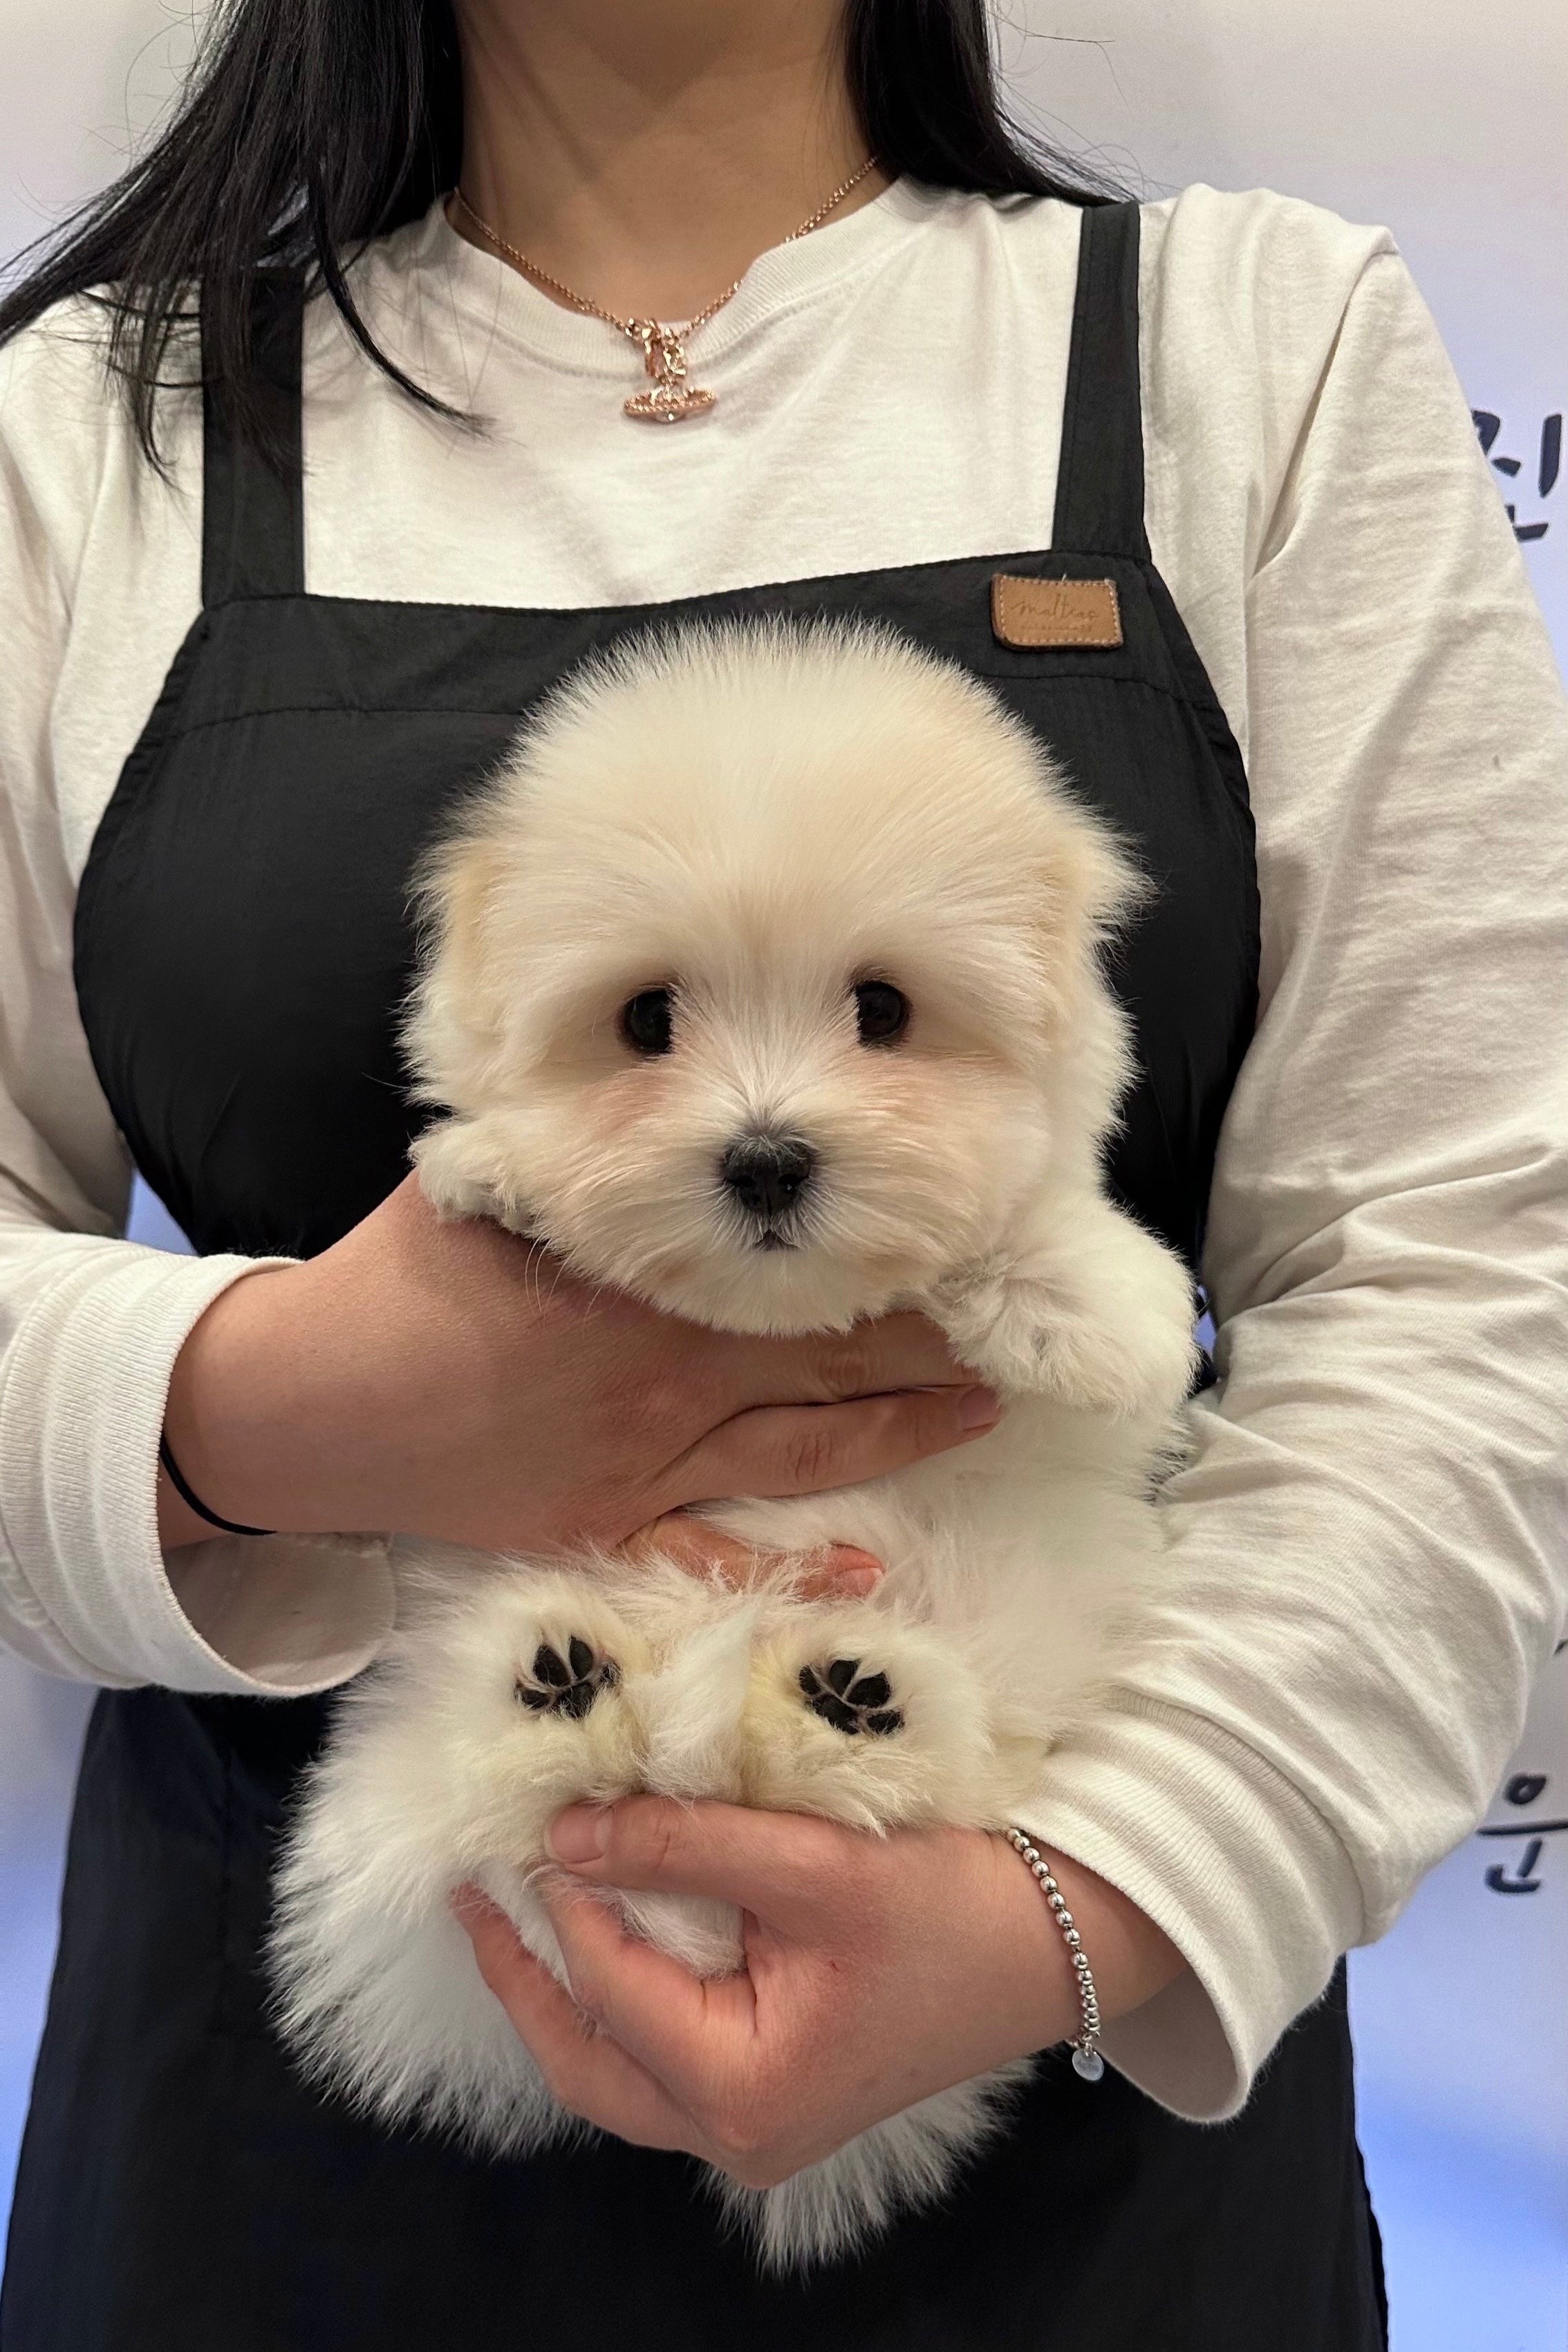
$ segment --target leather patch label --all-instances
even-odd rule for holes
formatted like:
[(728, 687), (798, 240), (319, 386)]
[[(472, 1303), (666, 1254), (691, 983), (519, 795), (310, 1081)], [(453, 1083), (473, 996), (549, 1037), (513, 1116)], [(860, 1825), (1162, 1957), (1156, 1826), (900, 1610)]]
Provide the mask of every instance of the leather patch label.
[(1040, 579), (997, 573), (990, 584), (993, 633), (1001, 643), (1016, 648), (1118, 647), (1124, 642), (1117, 588), (1114, 580)]

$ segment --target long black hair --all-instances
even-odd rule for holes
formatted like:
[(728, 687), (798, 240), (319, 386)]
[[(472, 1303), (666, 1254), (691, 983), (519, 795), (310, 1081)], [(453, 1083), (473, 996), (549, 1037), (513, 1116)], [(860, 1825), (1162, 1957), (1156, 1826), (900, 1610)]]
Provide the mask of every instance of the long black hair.
[[(179, 106), (161, 135), (121, 177), (29, 251), (32, 266), (0, 304), (0, 343), (67, 297), (94, 291), (110, 310), (108, 361), (126, 386), (141, 445), (156, 463), (155, 411), (174, 341), (190, 316), (193, 288), (201, 287), (205, 374), (240, 432), (268, 447), (268, 424), (250, 388), (251, 289), (258, 271), (302, 268), (311, 291), (328, 296), (369, 358), (424, 405), (441, 406), (378, 348), (357, 309), (344, 268), (363, 243), (420, 215), (458, 177), (463, 137), (459, 55), (451, 0), (217, 0)], [(1090, 171), (1075, 168), (1011, 122), (999, 101), (986, 0), (847, 0), (844, 36), (850, 92), (871, 150), (888, 171), (957, 190), (1098, 202), (1114, 192)]]

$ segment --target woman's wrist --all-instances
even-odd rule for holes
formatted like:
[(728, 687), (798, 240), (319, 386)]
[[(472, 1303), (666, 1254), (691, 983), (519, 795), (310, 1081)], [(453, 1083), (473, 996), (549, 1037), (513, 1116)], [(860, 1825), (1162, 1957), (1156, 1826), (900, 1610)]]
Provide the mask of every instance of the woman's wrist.
[[(189, 1333), (172, 1370), (163, 1423), (163, 1439), (188, 1491), (216, 1517), (255, 1528), (327, 1533), (338, 1524), (329, 1486), (331, 1460), (316, 1404), (298, 1378), (310, 1321), (310, 1267), (259, 1268), (220, 1294)], [(214, 1538), (216, 1527), (182, 1495), (161, 1462), (158, 1475), (158, 1525), (162, 1546), (169, 1550)]]
[[(1034, 1837), (1030, 1842), (1051, 1869), (1090, 1965), (1100, 2017), (1107, 2024), (1143, 2005), (1179, 1976), (1187, 1963), (1168, 1937), (1121, 1890)], [(1005, 1837), (991, 1839), (1012, 1969), (1017, 1973), (1023, 2003), (1016, 2055), (1078, 2038), (1082, 2031), (1082, 2003), (1071, 1948), (1029, 1867)]]

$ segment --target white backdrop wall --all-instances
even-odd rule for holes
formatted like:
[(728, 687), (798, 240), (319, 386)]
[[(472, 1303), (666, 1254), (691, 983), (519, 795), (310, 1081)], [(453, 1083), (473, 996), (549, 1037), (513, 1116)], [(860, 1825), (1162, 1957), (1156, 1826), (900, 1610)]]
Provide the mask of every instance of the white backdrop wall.
[[(1475, 409), (1558, 643), (1568, 657), (1568, 481), (1555, 455), (1568, 403), (1568, 13), (1558, 0), (1529, 0), (1484, 15), (1458, 0), (1010, 0), (1001, 49), (1018, 103), (1067, 147), (1096, 156), (1139, 193), (1156, 196), (1199, 178), (1230, 188), (1266, 184), (1394, 227), (1437, 317)], [(1558, 1655), (1483, 1832), (1435, 1873), (1384, 1944), (1355, 1959), (1352, 1976), (1368, 2168), (1388, 2241), (1395, 2352), (1563, 2352), (1568, 2344), (1568, 1651)], [(156, 115), (193, 45), (191, 11), (153, 0), (0, 0), (0, 259), (113, 172)], [(63, 1824), (86, 1698), (0, 1661), (0, 2206), (4, 2206), (50, 1957)], [(160, 1237), (154, 1204), (138, 1205), (144, 1238)]]

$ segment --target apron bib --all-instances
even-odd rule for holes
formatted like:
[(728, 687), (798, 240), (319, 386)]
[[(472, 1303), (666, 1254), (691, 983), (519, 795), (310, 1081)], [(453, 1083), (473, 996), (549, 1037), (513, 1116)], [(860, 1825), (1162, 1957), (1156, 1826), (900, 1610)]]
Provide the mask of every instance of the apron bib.
[[(603, 2141), (518, 2162), (477, 2161), (440, 2140), (374, 2127), (300, 2084), (268, 2027), (260, 1962), (270, 1860), (292, 1783), (321, 1741), (333, 1702), (200, 1698), (146, 1688), (100, 1695), (88, 1737), (68, 1853), (61, 1943), (13, 2210), (0, 2352), (1371, 2352), (1384, 2341), (1375, 2239), (1357, 2153), (1343, 1983), (1289, 2031), (1241, 2117), (1217, 2129), (1181, 2123), (1112, 2073), (1092, 2086), (1047, 2055), (1012, 2128), (966, 2170), (952, 2200), (805, 2282), (761, 2279), (681, 2158)], [(215, 401), (205, 415), (203, 605), (100, 823), (79, 895), (75, 976), (98, 1076), (141, 1170), (200, 1250), (309, 1255), (331, 1244), (397, 1184), (416, 1125), (395, 1033), (413, 961), (407, 877), (454, 800), (498, 758), (530, 706), (586, 653), (648, 625), (777, 614), (879, 620), (984, 677), (1063, 760), (1079, 793), (1131, 842), (1158, 892), (1116, 954), (1111, 975), (1134, 1023), (1141, 1074), (1111, 1159), (1116, 1194), (1197, 1267), (1216, 1135), (1255, 1020), (1258, 923), (1250, 815), (1240, 753), (1145, 539), (1138, 342), (1138, 211), (1131, 205), (1085, 212), (1052, 549), (775, 583), (638, 608), (549, 610), (422, 605), (310, 596), (303, 587), (302, 488), (236, 444)], [(1121, 642), (1031, 644), (993, 607), (994, 578), (1114, 583)], [(300, 446), (300, 302), (288, 286), (258, 304), (258, 371), (297, 457)]]

